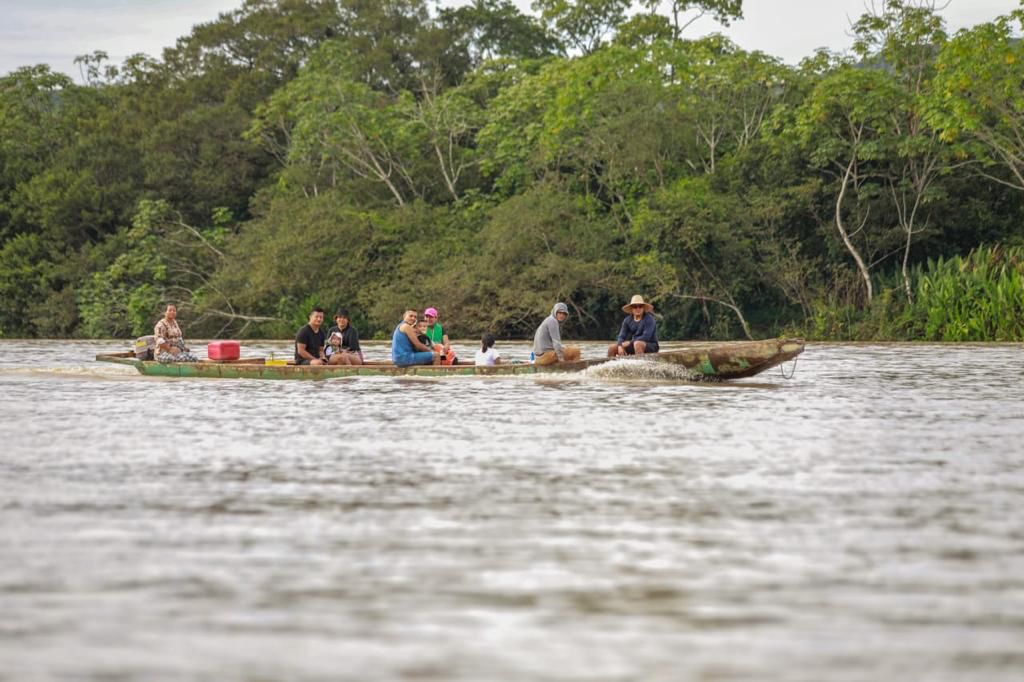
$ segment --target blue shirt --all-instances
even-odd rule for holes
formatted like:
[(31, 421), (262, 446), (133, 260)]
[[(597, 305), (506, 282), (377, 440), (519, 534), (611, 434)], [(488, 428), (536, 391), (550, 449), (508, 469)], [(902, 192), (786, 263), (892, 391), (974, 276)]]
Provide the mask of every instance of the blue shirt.
[(406, 334), (400, 330), (401, 322), (394, 330), (392, 338), (392, 358), (394, 362), (399, 361), (403, 356), (407, 356), (415, 352), (416, 348), (414, 347)]
[(617, 338), (617, 343), (621, 344), (625, 341), (629, 340), (634, 341), (642, 341), (646, 343), (658, 343), (656, 331), (656, 321), (653, 314), (645, 312), (641, 320), (637, 321), (632, 315), (628, 315), (624, 320)]

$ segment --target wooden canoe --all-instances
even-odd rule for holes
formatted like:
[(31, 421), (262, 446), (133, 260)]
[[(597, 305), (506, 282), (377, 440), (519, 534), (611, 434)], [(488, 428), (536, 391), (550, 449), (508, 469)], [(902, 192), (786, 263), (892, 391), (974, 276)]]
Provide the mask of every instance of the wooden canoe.
[[(373, 362), (358, 366), (307, 366), (266, 364), (264, 358), (245, 358), (228, 362), (204, 360), (199, 362), (165, 363), (137, 360), (132, 352), (96, 355), (96, 360), (135, 367), (142, 375), (193, 378), (303, 379), (322, 379), (364, 376), (425, 376), (429, 377), (519, 375), (566, 372), (577, 372), (612, 361), (607, 358), (586, 359), (543, 366), (527, 363), (511, 363), (492, 366), (459, 365), (451, 366), (420, 365), (399, 368), (388, 362)], [(645, 356), (647, 360), (668, 363), (687, 368), (695, 379), (725, 380), (749, 377), (793, 359), (805, 350), (802, 339), (772, 339), (761, 341), (714, 343), (687, 343), (685, 347)]]

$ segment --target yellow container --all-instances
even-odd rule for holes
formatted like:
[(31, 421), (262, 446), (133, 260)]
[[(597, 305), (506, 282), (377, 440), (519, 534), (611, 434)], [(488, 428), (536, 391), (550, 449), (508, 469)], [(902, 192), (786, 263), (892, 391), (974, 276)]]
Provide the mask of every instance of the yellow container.
[(287, 366), (288, 362), (286, 359), (274, 359), (272, 358), (265, 361), (265, 365), (270, 366)]

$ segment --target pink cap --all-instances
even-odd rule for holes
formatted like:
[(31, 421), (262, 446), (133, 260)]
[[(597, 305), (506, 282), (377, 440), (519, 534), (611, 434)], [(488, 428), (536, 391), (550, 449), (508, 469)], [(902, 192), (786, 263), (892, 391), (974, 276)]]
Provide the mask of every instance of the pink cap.
[(433, 307), (429, 307), (423, 311), (424, 316), (431, 316), (437, 318), (438, 316), (438, 311)]

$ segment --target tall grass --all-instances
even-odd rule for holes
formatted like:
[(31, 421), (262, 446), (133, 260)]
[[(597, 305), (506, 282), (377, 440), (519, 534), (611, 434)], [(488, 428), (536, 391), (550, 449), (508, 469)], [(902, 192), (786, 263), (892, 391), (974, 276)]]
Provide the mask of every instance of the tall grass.
[(810, 339), (829, 340), (884, 340), (967, 341), (1024, 341), (1024, 246), (980, 246), (963, 257), (941, 258), (917, 265), (911, 271), (913, 302), (908, 302), (902, 290), (902, 280), (898, 272), (876, 275), (878, 294), (868, 307), (835, 297), (817, 302), (801, 329), (792, 330)]
[(902, 316), (910, 336), (927, 340), (958, 341), (1024, 341), (1024, 247), (1007, 247), (996, 245), (979, 247), (963, 257), (933, 260), (915, 268), (913, 275), (915, 300), (906, 306)]

